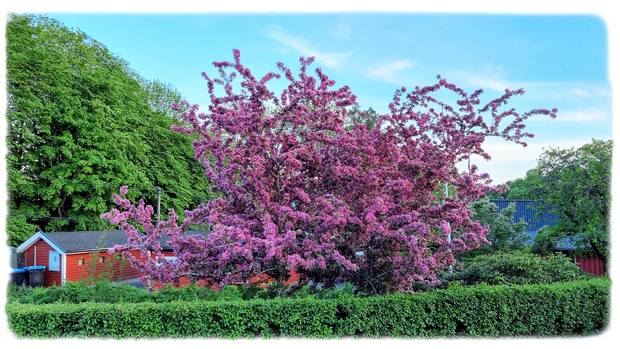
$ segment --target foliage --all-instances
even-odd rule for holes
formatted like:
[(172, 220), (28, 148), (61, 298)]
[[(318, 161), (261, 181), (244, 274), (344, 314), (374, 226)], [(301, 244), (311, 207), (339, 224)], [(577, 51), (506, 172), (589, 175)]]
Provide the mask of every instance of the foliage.
[[(164, 112), (150, 107), (152, 96), (141, 85), (144, 81), (131, 71), (125, 62), (114, 56), (101, 44), (81, 32), (68, 29), (54, 20), (36, 16), (12, 15), (7, 27), (8, 155), (8, 187), (9, 191), (8, 244), (17, 245), (38, 230), (96, 230), (111, 226), (98, 215), (112, 206), (111, 195), (122, 183), (131, 185), (136, 191), (128, 195), (134, 198), (139, 190), (141, 197), (151, 203), (156, 201), (155, 185), (163, 188), (162, 208), (172, 207), (180, 211), (205, 201), (210, 197), (209, 184), (203, 178), (201, 166), (193, 159), (191, 140), (169, 130), (175, 121)], [(157, 99), (165, 105), (167, 96)], [(175, 96), (169, 103), (179, 100)], [(164, 87), (160, 92), (168, 93)]]
[(509, 181), (504, 184), (507, 190), (494, 192), (487, 195), (490, 199), (526, 200), (543, 200), (542, 193), (544, 193), (544, 188), (547, 184), (543, 182), (538, 168), (527, 170), (525, 177)]
[(554, 247), (557, 242), (563, 239), (572, 239), (582, 253), (592, 253), (602, 259), (606, 267), (608, 258), (610, 185), (612, 151), (613, 145), (612, 140), (595, 140), (578, 148), (562, 149), (554, 148), (546, 150), (540, 157), (536, 168), (529, 171), (525, 178), (509, 182), (506, 196), (543, 200), (548, 208), (559, 217), (559, 221), (557, 225), (540, 233), (534, 246), (541, 252), (547, 252)]
[(480, 248), (484, 252), (509, 251), (523, 248), (528, 239), (528, 236), (525, 230), (526, 224), (522, 219), (519, 223), (513, 223), (513, 217), (516, 209), (514, 205), (509, 206), (500, 212), (498, 212), (497, 206), (491, 202), (488, 197), (482, 199), (473, 203), (471, 207), (473, 214), (473, 219), (480, 222), (483, 225), (489, 228), (486, 238), (491, 244)]
[(296, 337), (389, 336), (394, 337), (477, 336), (546, 336), (595, 334), (603, 330), (608, 323), (610, 287), (609, 279), (590, 279), (581, 281), (543, 285), (451, 287), (447, 289), (428, 292), (358, 298), (318, 299), (313, 298), (211, 302), (192, 302), (99, 304), (95, 303), (38, 305), (11, 303), (6, 308), (10, 328), (18, 337), (45, 337), (90, 336), (127, 338), (134, 337), (266, 337), (281, 336)]
[(365, 125), (368, 129), (372, 129), (376, 127), (379, 121), (381, 115), (377, 112), (371, 107), (367, 108), (366, 110), (362, 110), (358, 104), (354, 104), (347, 112), (347, 115), (344, 124), (344, 128), (349, 130), (353, 129), (357, 125)]
[(603, 261), (606, 267), (608, 257), (610, 186), (612, 150), (613, 145), (611, 140), (593, 140), (592, 142), (576, 149), (552, 149), (545, 152), (537, 162), (543, 179), (547, 186), (543, 192), (543, 196), (545, 201), (559, 217), (558, 225), (554, 229), (560, 233), (560, 237), (570, 237), (574, 239), (580, 248), (590, 250)]
[[(556, 110), (536, 109), (522, 113), (505, 106), (513, 96), (523, 94), (524, 90), (510, 90), (485, 104), (481, 102), (482, 89), (470, 94), (438, 76), (438, 83), (408, 91), (404, 88), (397, 90), (387, 113), (378, 117), (374, 128), (368, 128), (365, 122), (349, 125), (345, 123), (356, 98), (347, 86), (337, 88), (319, 67), (313, 75), (308, 69), (313, 60), (302, 58), (298, 77), (280, 62), (277, 67), (290, 85), (279, 95), (269, 89), (268, 82), (281, 76), (272, 72), (258, 79), (241, 63), (239, 51), (234, 50), (234, 61), (213, 62), (221, 77), (213, 79), (206, 73), (211, 102), (206, 113), (199, 113), (198, 105), (175, 106), (190, 127), (174, 127), (178, 131), (198, 138), (194, 143), (195, 156), (204, 164), (206, 177), (223, 196), (189, 212), (182, 223), (172, 211), (169, 220), (156, 225), (152, 223), (152, 207), (140, 202), (135, 206), (126, 196), (126, 186), (115, 199), (118, 208), (102, 215), (126, 231), (129, 237), (128, 243), (115, 249), (123, 252), (136, 268), (151, 278), (167, 281), (184, 274), (198, 275), (221, 284), (243, 283), (249, 278), (263, 272), (281, 282), (287, 277), (289, 270), (297, 270), (306, 278), (329, 286), (346, 281), (374, 293), (412, 290), (414, 283), (437, 284), (436, 274), (454, 262), (454, 255), (485, 244), (486, 229), (472, 219), (469, 204), (483, 196), (489, 188), (488, 175), (478, 173), (474, 165), (469, 172), (459, 173), (455, 164), (475, 154), (490, 158), (481, 146), (486, 137), (495, 136), (524, 145), (524, 139), (534, 136), (523, 131), (525, 119), (542, 114), (555, 118)], [(182, 235), (188, 225), (203, 222), (213, 228), (207, 238)], [(157, 239), (167, 234), (178, 259), (165, 262)], [(443, 200), (434, 195), (444, 183), (453, 187), (457, 195)], [(141, 258), (132, 257), (128, 251), (137, 248), (143, 251)], [(439, 100), (439, 96), (455, 101), (457, 105)], [(137, 234), (138, 228), (147, 234)]]
[(139, 79), (140, 83), (147, 93), (147, 100), (150, 107), (154, 112), (165, 114), (172, 118), (178, 118), (178, 113), (171, 109), (170, 106), (175, 103), (182, 103), (182, 97), (180, 93), (172, 85), (158, 80), (151, 81)]
[[(559, 231), (550, 227), (544, 227), (538, 231), (532, 243), (531, 248), (532, 252), (542, 256), (548, 255), (553, 253), (557, 251), (558, 243), (563, 238), (563, 234)], [(579, 254), (588, 254), (581, 250), (579, 251), (575, 251)]]
[(27, 304), (74, 303), (92, 302), (103, 303), (131, 303), (150, 302), (163, 303), (175, 301), (222, 301), (237, 300), (270, 299), (282, 297), (330, 299), (353, 296), (353, 288), (352, 284), (346, 284), (339, 288), (325, 289), (310, 288), (306, 286), (289, 293), (279, 291), (284, 286), (273, 283), (267, 288), (260, 288), (254, 285), (228, 285), (218, 292), (206, 287), (199, 287), (195, 284), (177, 288), (168, 285), (158, 290), (152, 291), (121, 284), (114, 284), (105, 280), (99, 280), (93, 283), (84, 281), (75, 283), (69, 282), (62, 286), (53, 286), (45, 288), (36, 288), (11, 285), (8, 291), (8, 302)]
[(7, 216), (7, 225), (6, 230), (8, 233), (8, 238), (7, 243), (11, 246), (17, 246), (27, 239), (32, 236), (33, 232), (37, 231), (37, 226), (29, 223), (25, 215), (13, 212), (13, 213)]
[(42, 288), (34, 288), (26, 286), (16, 286), (12, 285), (9, 287), (8, 298), (9, 303), (14, 302), (26, 304), (72, 303), (92, 302), (105, 303), (140, 302), (146, 301), (150, 299), (149, 293), (144, 290), (128, 285), (114, 285), (109, 282), (101, 281), (92, 285), (82, 282), (75, 283), (69, 282), (62, 286), (54, 286)]
[(517, 251), (502, 252), (486, 255), (480, 255), (464, 261), (464, 266), (462, 270), (445, 276), (448, 281), (460, 281), (466, 284), (476, 284), (480, 283), (495, 284), (530, 284), (560, 282), (582, 279), (588, 277), (570, 259), (559, 253), (554, 254), (544, 258), (532, 253)]

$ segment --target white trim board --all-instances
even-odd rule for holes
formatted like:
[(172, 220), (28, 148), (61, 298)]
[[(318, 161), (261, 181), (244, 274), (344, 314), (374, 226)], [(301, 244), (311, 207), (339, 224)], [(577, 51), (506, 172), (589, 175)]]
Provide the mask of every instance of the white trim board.
[(61, 285), (64, 285), (66, 282), (66, 275), (67, 267), (66, 263), (67, 259), (66, 258), (66, 254), (63, 253), (61, 256)]
[(40, 231), (36, 233), (31, 237), (16, 248), (16, 252), (18, 253), (22, 253), (23, 252), (40, 239), (44, 240), (47, 243), (55, 250), (61, 254), (65, 254), (65, 251), (55, 243), (47, 237), (45, 235), (43, 232)]

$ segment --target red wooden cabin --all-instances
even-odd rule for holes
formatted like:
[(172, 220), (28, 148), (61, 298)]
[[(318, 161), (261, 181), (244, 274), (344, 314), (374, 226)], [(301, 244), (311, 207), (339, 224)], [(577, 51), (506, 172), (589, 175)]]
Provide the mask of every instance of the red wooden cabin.
[[(22, 266), (45, 266), (45, 286), (61, 285), (68, 281), (74, 282), (93, 277), (103, 276), (114, 281), (128, 280), (140, 278), (142, 275), (119, 256), (111, 255), (107, 250), (116, 245), (124, 244), (127, 240), (127, 234), (121, 230), (107, 231), (38, 232), (15, 249), (18, 254), (22, 254)], [(167, 258), (176, 258), (171, 246), (167, 242), (167, 237), (160, 239), (163, 255)], [(264, 285), (274, 280), (262, 274), (252, 278), (249, 282)], [(285, 284), (291, 284), (299, 281), (299, 275), (293, 271)], [(182, 276), (176, 286), (182, 286), (190, 283), (189, 279)], [(191, 231), (186, 234), (200, 235), (204, 236), (208, 232), (198, 231)], [(200, 280), (199, 285), (204, 286), (210, 283), (206, 280)], [(155, 288), (163, 286), (158, 283)], [(135, 253), (137, 257), (139, 253), (137, 249)]]
[(91, 277), (106, 276), (115, 281), (132, 279), (140, 277), (140, 274), (125, 261), (118, 256), (111, 255), (107, 250), (117, 244), (124, 244), (128, 238), (123, 231), (91, 231), (69, 232), (38, 232), (18, 247), (16, 252), (22, 254), (23, 266), (45, 266), (45, 286), (60, 285), (68, 281), (74, 282)]

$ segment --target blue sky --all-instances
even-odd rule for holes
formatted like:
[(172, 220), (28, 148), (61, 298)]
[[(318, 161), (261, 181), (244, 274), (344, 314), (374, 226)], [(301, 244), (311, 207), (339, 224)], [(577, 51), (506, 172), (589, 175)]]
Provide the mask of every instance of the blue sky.
[(579, 146), (594, 138), (612, 138), (611, 92), (607, 68), (607, 37), (605, 23), (597, 17), (587, 16), (416, 15), (404, 14), (256, 15), (182, 15), (54, 14), (50, 16), (73, 28), (78, 28), (104, 44), (115, 54), (129, 62), (130, 66), (147, 79), (158, 79), (172, 84), (192, 103), (207, 105), (206, 84), (200, 75), (201, 71), (213, 71), (210, 63), (215, 60), (229, 59), (233, 48), (241, 49), (243, 63), (259, 74), (275, 69), (275, 63), (281, 61), (296, 68), (299, 55), (316, 56), (318, 63), (338, 84), (349, 85), (357, 95), (360, 106), (385, 111), (395, 89), (401, 85), (410, 86), (432, 84), (437, 73), (467, 89), (483, 88), (489, 97), (494, 97), (506, 88), (526, 88), (527, 94), (514, 100), (516, 108), (523, 110), (538, 107), (558, 107), (560, 116), (555, 120), (531, 120), (528, 127), (536, 136), (526, 148), (489, 139), (486, 146), (494, 159), (487, 162), (480, 159), (471, 159), (482, 171), (489, 172), (496, 183), (523, 176), (528, 169), (534, 167), (543, 148)]

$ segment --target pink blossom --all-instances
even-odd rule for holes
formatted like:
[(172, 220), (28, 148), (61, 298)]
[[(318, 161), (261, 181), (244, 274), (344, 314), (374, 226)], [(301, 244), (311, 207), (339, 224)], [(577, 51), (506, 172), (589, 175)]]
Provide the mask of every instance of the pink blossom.
[(445, 234), (450, 234), (452, 230), (451, 229), (450, 225), (447, 221), (443, 220), (441, 220), (440, 225), (441, 231)]
[[(197, 106), (184, 101), (181, 115), (186, 125), (175, 130), (193, 135), (195, 158), (204, 165), (206, 178), (219, 193), (219, 198), (186, 212), (184, 222), (179, 222), (172, 211), (168, 220), (153, 224), (153, 208), (140, 201), (136, 206), (124, 197), (128, 191), (123, 187), (115, 198), (118, 207), (101, 216), (126, 231), (129, 238), (127, 244), (114, 249), (128, 255), (132, 249), (140, 250), (140, 258), (129, 257), (130, 262), (149, 279), (169, 281), (181, 275), (189, 275), (212, 280), (220, 285), (247, 281), (261, 272), (283, 281), (288, 270), (295, 269), (308, 279), (329, 284), (339, 281), (349, 281), (374, 292), (411, 291), (414, 282), (437, 284), (437, 274), (455, 262), (455, 255), (486, 243), (486, 229), (473, 219), (468, 206), (492, 188), (488, 176), (472, 166), (470, 171), (459, 172), (454, 165), (474, 155), (490, 158), (483, 146), (486, 137), (496, 137), (523, 145), (532, 135), (524, 131), (526, 119), (538, 115), (555, 117), (557, 110), (536, 109), (523, 113), (510, 109), (498, 112), (514, 96), (523, 94), (524, 90), (508, 90), (485, 105), (480, 105), (482, 90), (469, 93), (440, 77), (437, 83), (409, 90), (403, 87), (395, 92), (388, 113), (381, 115), (375, 129), (360, 125), (347, 126), (349, 112), (357, 98), (347, 86), (338, 87), (320, 68), (310, 73), (311, 58), (301, 58), (298, 75), (279, 62), (277, 66), (288, 85), (278, 94), (267, 86), (268, 81), (280, 78), (280, 74), (270, 73), (259, 79), (242, 63), (239, 51), (234, 50), (233, 60), (212, 63), (220, 77), (215, 80), (205, 73), (211, 102), (205, 114), (199, 115)], [(178, 257), (174, 262), (163, 259), (159, 241), (165, 237)], [(209, 225), (207, 237), (187, 235), (187, 229), (196, 224)], [(444, 200), (435, 197), (446, 182), (453, 187), (456, 194)], [(451, 245), (445, 235), (451, 233)]]

